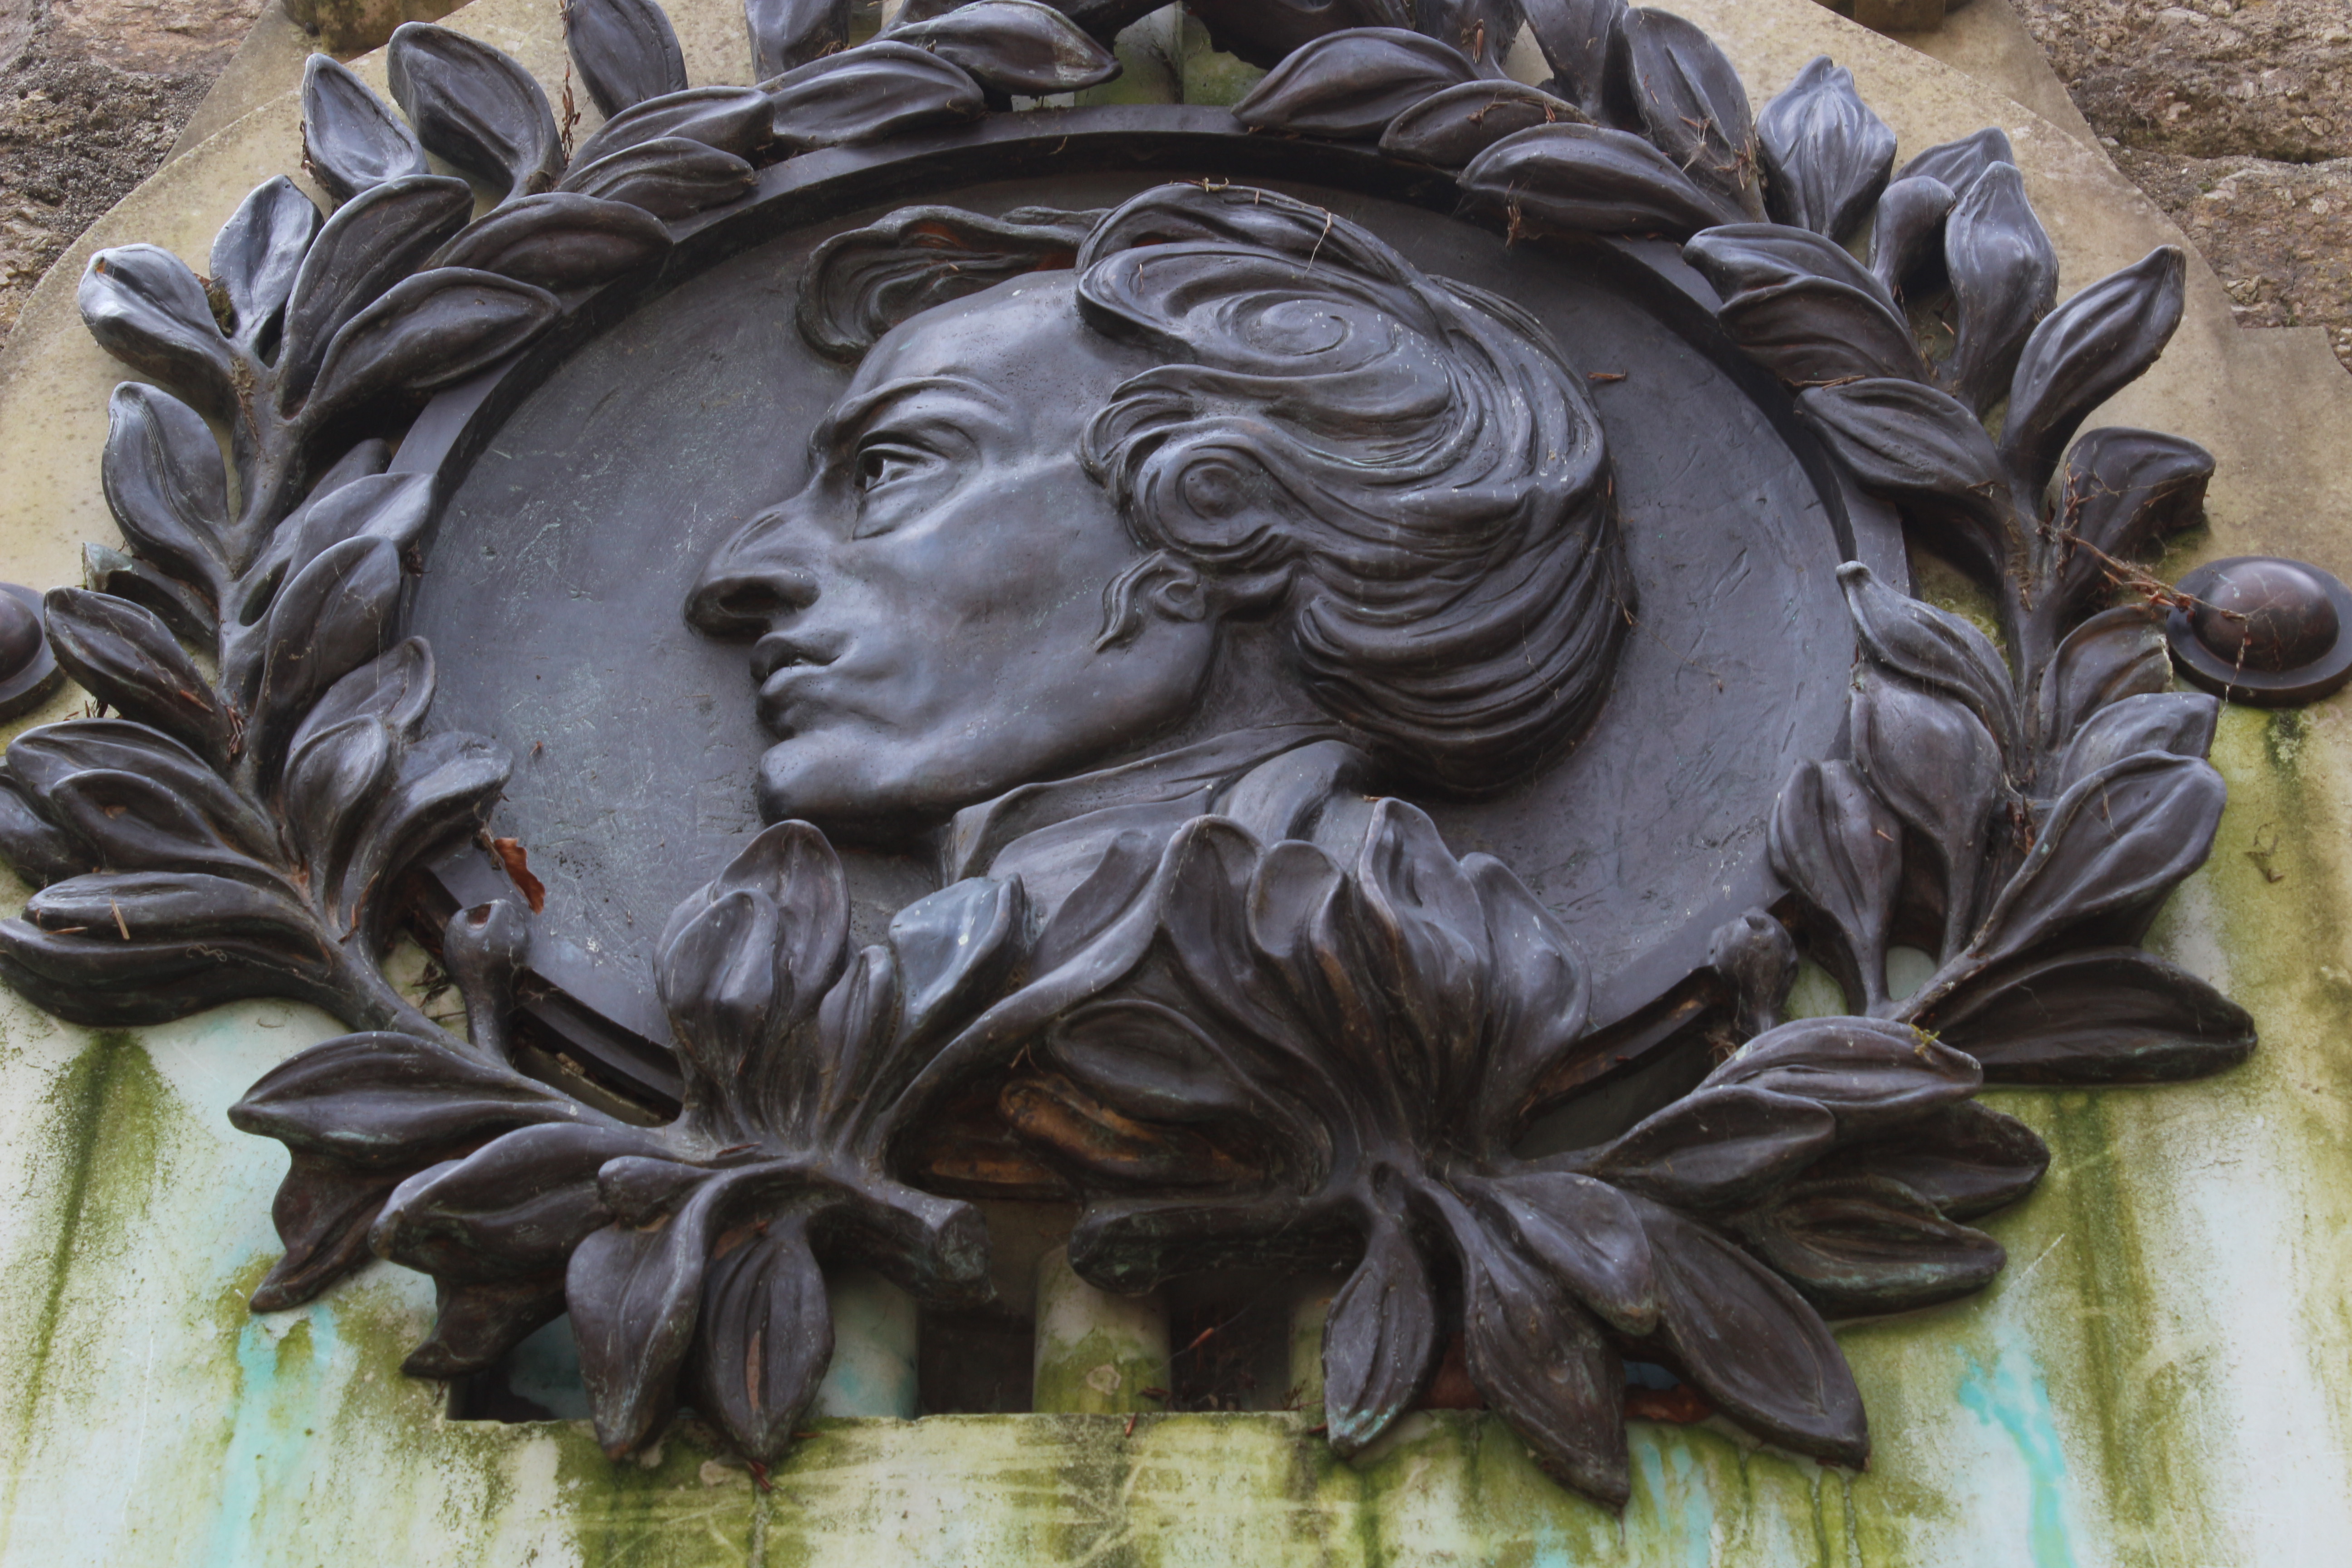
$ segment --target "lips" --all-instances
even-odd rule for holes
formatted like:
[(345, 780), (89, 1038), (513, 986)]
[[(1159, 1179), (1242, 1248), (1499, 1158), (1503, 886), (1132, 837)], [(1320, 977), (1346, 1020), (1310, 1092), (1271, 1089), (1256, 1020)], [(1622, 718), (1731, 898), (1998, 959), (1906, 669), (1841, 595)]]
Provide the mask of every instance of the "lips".
[(832, 663), (842, 652), (841, 645), (800, 634), (771, 633), (760, 639), (751, 652), (751, 674), (759, 688), (758, 709), (762, 723), (775, 734), (788, 737), (794, 728), (791, 713), (808, 695), (808, 679)]
[(804, 634), (772, 632), (760, 638), (751, 652), (751, 662), (753, 679), (764, 686), (777, 673), (793, 668), (829, 664), (838, 656), (839, 648)]

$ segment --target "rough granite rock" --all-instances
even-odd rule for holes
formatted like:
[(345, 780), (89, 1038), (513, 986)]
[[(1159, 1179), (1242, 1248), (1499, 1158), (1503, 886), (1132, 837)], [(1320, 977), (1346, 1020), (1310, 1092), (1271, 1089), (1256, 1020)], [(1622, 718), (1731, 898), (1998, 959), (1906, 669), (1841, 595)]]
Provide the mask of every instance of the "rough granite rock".
[(0, 342), (43, 272), (85, 227), (154, 170), (257, 15), (261, 0), (0, 0)]
[(2352, 4), (2336, 0), (2015, 0), (2018, 8), (2092, 125), (2124, 147), (2194, 157), (2248, 156), (2296, 164), (2352, 156)]
[(2223, 279), (2245, 326), (2324, 326), (2338, 359), (2352, 370), (2352, 0), (2012, 0), (2119, 167), (2178, 221)]
[(2324, 326), (2338, 359), (2352, 369), (2352, 157), (2298, 165), (2250, 157), (2193, 158), (2123, 147), (2114, 153), (2120, 168), (2177, 221), (2223, 279), (2242, 326)]

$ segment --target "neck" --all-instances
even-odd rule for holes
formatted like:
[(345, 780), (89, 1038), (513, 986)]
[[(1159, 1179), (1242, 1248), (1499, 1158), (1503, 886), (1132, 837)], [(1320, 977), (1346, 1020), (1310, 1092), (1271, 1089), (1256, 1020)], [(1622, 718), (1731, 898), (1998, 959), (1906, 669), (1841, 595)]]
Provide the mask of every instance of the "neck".
[(1272, 624), (1259, 623), (1228, 624), (1222, 629), (1218, 652), (1196, 701), (1184, 720), (1117, 755), (1094, 763), (1096, 768), (1108, 767), (1175, 750), (1244, 730), (1280, 724), (1338, 722), (1309, 700), (1291, 672), (1278, 632)]

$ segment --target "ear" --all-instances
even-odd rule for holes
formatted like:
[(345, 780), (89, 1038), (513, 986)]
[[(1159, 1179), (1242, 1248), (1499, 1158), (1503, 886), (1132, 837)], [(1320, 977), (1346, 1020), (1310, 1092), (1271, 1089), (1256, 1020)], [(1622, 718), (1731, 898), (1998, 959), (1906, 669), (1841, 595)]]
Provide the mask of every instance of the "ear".
[(1194, 624), (1207, 619), (1213, 612), (1211, 588), (1197, 568), (1168, 551), (1155, 551), (1125, 568), (1104, 591), (1104, 624), (1094, 646), (1097, 652), (1109, 651), (1132, 642), (1152, 619)]

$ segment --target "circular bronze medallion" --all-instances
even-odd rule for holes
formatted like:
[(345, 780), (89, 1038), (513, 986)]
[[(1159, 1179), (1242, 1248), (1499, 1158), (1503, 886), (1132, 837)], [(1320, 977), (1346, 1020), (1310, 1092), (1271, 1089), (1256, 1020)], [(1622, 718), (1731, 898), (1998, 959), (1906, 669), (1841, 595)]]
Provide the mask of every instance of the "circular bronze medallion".
[[(551, 890), (540, 929), (634, 992), (649, 992), (652, 949), (668, 911), (760, 826), (752, 783), (765, 745), (742, 647), (698, 635), (682, 612), (706, 561), (749, 519), (802, 485), (812, 429), (850, 376), (810, 350), (793, 324), (797, 289), (816, 245), (910, 204), (939, 202), (992, 216), (1036, 205), (1107, 208), (1169, 179), (1253, 179), (1365, 226), (1429, 273), (1494, 292), (1534, 314), (1584, 378), (1606, 440), (1638, 604), (1601, 715), (1567, 754), (1496, 795), (1468, 802), (1421, 795), (1456, 852), (1486, 851), (1511, 866), (1565, 923), (1591, 968), (1595, 1022), (1643, 1034), (1643, 1016), (1706, 963), (1710, 932), (1779, 892), (1765, 861), (1766, 824), (1778, 789), (1796, 764), (1838, 745), (1853, 646), (1834, 570), (1853, 558), (1902, 583), (1902, 552), (1888, 512), (1839, 483), (1777, 384), (1745, 362), (1685, 289), (1696, 282), (1670, 244), (1598, 241), (1566, 254), (1521, 247), (1416, 204), (1412, 176), (1348, 149), (1272, 145), (1217, 130), (1208, 110), (1065, 114), (1044, 132), (1009, 123), (978, 158), (921, 147), (803, 159), (772, 173), (770, 198), (703, 230), (656, 290), (512, 373), (450, 440), (457, 479), (415, 608), (415, 627), (441, 654), (443, 717), (502, 742), (520, 760), (502, 817)], [(869, 925), (937, 883), (916, 856), (866, 852), (853, 879)], [(1052, 171), (971, 184), (972, 165), (1013, 170), (1044, 158)]]

